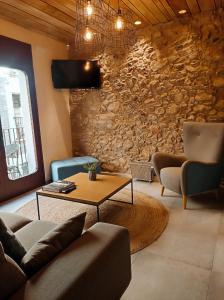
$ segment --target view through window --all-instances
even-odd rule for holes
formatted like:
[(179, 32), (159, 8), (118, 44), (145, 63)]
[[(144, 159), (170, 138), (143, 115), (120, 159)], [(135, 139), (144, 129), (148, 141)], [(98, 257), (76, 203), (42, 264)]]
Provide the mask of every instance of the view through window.
[(33, 124), (31, 110), (29, 89), (27, 76), (23, 71), (4, 67), (0, 67), (0, 115), (3, 139), (4, 144), (8, 175), (9, 179), (14, 180), (21, 178), (36, 172), (37, 168), (36, 152), (33, 129)]

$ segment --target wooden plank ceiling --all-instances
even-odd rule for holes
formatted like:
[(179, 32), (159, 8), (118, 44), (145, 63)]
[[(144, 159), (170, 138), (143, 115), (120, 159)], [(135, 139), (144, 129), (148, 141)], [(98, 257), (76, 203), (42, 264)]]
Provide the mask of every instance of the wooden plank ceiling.
[[(70, 43), (74, 36), (75, 12), (75, 0), (0, 0), (0, 17), (32, 30), (44, 33), (58, 40), (66, 43)], [(130, 9), (134, 14), (136, 20), (141, 20), (143, 27), (147, 24), (156, 24), (169, 21), (177, 17), (181, 17), (179, 13), (180, 10), (186, 10), (187, 14), (192, 15), (203, 11), (214, 10), (224, 6), (224, 0), (120, 0), (121, 6)], [(113, 8), (117, 8), (118, 0), (103, 0), (106, 2)]]

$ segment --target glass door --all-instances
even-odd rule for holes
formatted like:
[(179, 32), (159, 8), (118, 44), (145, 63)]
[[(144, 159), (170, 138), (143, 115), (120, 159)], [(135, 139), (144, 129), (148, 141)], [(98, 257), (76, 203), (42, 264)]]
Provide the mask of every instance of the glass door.
[(36, 157), (36, 153), (35, 140), (33, 132), (33, 122), (30, 107), (30, 98), (29, 87), (27, 77), (23, 71), (15, 69), (3, 67), (0, 67), (0, 115), (3, 141), (7, 170), (7, 175), (10, 180), (15, 180), (27, 176), (36, 172), (38, 168)]
[(0, 200), (4, 200), (44, 184), (44, 178), (43, 165), (39, 127), (33, 72), (31, 46), (26, 44), (0, 36), (0, 140), (0, 160), (1, 164), (0, 171)]

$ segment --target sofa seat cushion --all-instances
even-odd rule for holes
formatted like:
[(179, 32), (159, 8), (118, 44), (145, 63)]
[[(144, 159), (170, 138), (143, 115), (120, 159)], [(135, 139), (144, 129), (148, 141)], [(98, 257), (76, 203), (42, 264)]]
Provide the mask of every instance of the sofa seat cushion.
[(8, 227), (14, 232), (18, 230), (29, 223), (32, 222), (30, 219), (24, 217), (14, 213), (2, 212), (0, 212), (0, 217), (6, 225)]
[(33, 245), (23, 258), (20, 264), (26, 275), (30, 277), (51, 261), (54, 257), (68, 246), (68, 245), (81, 236), (85, 222), (86, 213), (82, 213), (73, 217), (58, 225), (42, 237), (38, 242)]
[(161, 182), (164, 187), (179, 194), (181, 194), (181, 186), (180, 182), (181, 176), (181, 168), (179, 167), (167, 167), (169, 168), (165, 168), (161, 169), (160, 174)]
[(34, 221), (28, 224), (16, 232), (15, 234), (18, 239), (27, 251), (40, 239), (51, 230), (56, 227), (56, 224), (47, 221), (37, 220), (38, 221)]

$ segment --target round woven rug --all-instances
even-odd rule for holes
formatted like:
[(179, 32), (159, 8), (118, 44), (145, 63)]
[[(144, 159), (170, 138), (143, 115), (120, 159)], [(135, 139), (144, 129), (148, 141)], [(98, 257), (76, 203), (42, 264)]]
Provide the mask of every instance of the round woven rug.
[[(168, 222), (169, 214), (165, 206), (159, 201), (142, 193), (134, 192), (134, 205), (112, 201), (105, 201), (100, 207), (100, 221), (123, 226), (128, 228), (130, 234), (131, 248), (131, 252), (134, 253), (148, 246), (160, 236), (164, 230)], [(96, 222), (96, 208), (92, 206), (56, 199), (44, 197), (39, 197), (41, 219), (59, 223), (75, 215), (85, 211), (87, 212), (85, 227), (86, 230)], [(37, 212), (36, 201), (34, 200), (26, 204), (17, 211), (19, 214), (32, 219), (37, 219)], [(126, 202), (130, 202), (131, 195), (129, 190), (124, 189), (115, 195), (112, 199)]]

